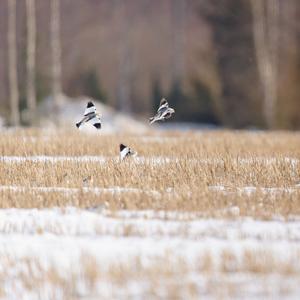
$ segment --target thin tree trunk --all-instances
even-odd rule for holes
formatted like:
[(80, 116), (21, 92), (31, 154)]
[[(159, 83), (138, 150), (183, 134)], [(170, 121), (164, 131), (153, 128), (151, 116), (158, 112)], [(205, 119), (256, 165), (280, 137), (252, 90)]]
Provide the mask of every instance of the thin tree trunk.
[(122, 0), (118, 3), (119, 13), (120, 30), (119, 57), (119, 66), (117, 84), (117, 108), (124, 112), (130, 113), (132, 109), (131, 108), (131, 104), (132, 88), (131, 84), (133, 75), (132, 57), (132, 53), (130, 37), (130, 23), (131, 21), (126, 13), (126, 5)]
[(61, 105), (61, 95), (62, 91), (61, 84), (61, 55), (60, 32), (60, 0), (51, 0), (51, 37), (52, 59), (52, 91), (55, 109), (58, 110)]
[(279, 0), (269, 0), (263, 1), (251, 0), (251, 4), (253, 16), (253, 30), (257, 61), (260, 78), (263, 87), (264, 99), (264, 112), (268, 128), (273, 128), (275, 125), (276, 109), (278, 93), (277, 94), (278, 82), (278, 71), (279, 23)]
[(172, 78), (173, 82), (180, 82), (184, 75), (185, 65), (185, 55), (184, 51), (185, 37), (185, 30), (186, 8), (186, 0), (173, 0), (172, 5), (173, 10), (172, 12), (173, 34), (172, 67)]
[(17, 67), (17, 59), (16, 36), (16, 0), (8, 0), (8, 68), (9, 84), (10, 98), (11, 120), (11, 124), (17, 127), (20, 123), (19, 100), (18, 84)]
[(252, 126), (260, 126), (263, 120), (262, 111), (262, 101), (263, 97), (256, 65), (249, 62), (255, 53), (255, 46), (252, 32), (253, 28), (249, 28), (249, 24), (252, 25), (253, 18), (249, 0), (245, 1), (229, 0), (224, 1), (216, 0), (210, 0), (208, 1), (203, 1), (202, 12), (211, 26), (211, 32), (214, 51), (212, 54), (214, 68), (217, 73), (217, 86), (213, 92), (214, 104), (215, 110), (219, 119), (227, 126), (241, 128)]
[(29, 116), (31, 124), (35, 123), (34, 122), (36, 112), (36, 108), (35, 75), (35, 65), (36, 43), (36, 28), (35, 5), (35, 0), (26, 0), (27, 22), (27, 104), (29, 111)]
[(131, 112), (131, 102), (130, 100), (132, 92), (131, 89), (132, 69), (131, 64), (132, 62), (130, 50), (128, 43), (125, 39), (124, 37), (123, 42), (120, 46), (120, 57), (119, 70), (117, 87), (118, 97), (118, 108), (123, 112), (127, 112), (127, 113)]

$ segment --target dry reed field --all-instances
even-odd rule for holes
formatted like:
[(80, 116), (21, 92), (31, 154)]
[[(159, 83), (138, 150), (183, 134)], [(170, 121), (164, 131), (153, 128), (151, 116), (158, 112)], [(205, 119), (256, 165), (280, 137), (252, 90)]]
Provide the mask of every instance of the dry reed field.
[[(287, 132), (205, 131), (178, 132), (150, 131), (145, 135), (89, 134), (75, 130), (63, 131), (30, 129), (1, 131), (0, 147), (0, 299), (241, 299), (297, 299), (300, 291), (300, 134)], [(138, 151), (138, 156), (119, 161), (119, 146), (121, 142)]]
[[(245, 215), (263, 218), (278, 214), (285, 217), (300, 214), (300, 170), (299, 166), (300, 152), (300, 135), (293, 133), (271, 133), (233, 132), (227, 131), (213, 132), (161, 133), (142, 136), (90, 135), (74, 132), (49, 132), (34, 130), (8, 132), (1, 133), (0, 144), (1, 153), (0, 164), (0, 179), (1, 207), (38, 208), (73, 205), (86, 208), (104, 204), (112, 209), (132, 209), (179, 210), (200, 212), (207, 216), (215, 216), (222, 210), (231, 206), (238, 206), (241, 215)], [(118, 144), (124, 142), (137, 151), (139, 157), (120, 162), (118, 156)]]

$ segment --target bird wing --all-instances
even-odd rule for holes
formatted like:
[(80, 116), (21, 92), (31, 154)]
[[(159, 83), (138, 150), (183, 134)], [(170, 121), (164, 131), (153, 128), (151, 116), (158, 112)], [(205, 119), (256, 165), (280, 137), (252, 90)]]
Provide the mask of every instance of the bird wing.
[(160, 106), (164, 105), (168, 105), (168, 103), (166, 99), (164, 98), (162, 98), (160, 102)]
[(84, 115), (85, 116), (92, 114), (96, 114), (96, 109), (95, 105), (91, 102), (88, 102), (87, 106), (85, 110)]
[(160, 102), (159, 108), (158, 108), (157, 112), (159, 112), (163, 110), (164, 109), (169, 107), (167, 100), (163, 98)]
[(125, 146), (125, 148), (121, 148), (120, 146), (120, 157), (122, 161), (126, 156), (127, 156), (129, 152), (129, 148)]
[(92, 117), (89, 121), (88, 119), (88, 123), (92, 124), (96, 129), (101, 129), (101, 121), (99, 117), (100, 116), (94, 116), (96, 117)]

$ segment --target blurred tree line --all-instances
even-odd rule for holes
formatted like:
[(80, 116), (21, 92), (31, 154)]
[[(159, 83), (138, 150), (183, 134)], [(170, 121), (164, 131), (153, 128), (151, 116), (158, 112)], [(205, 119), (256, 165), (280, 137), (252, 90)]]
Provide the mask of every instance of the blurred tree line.
[(169, 0), (162, 1), (140, 0), (101, 0), (97, 1), (63, 0), (5, 0), (0, 3), (0, 109), (10, 125), (35, 124), (37, 106), (47, 95), (52, 95), (53, 109), (58, 111), (63, 104), (61, 95), (66, 94), (73, 97), (84, 95), (98, 99), (124, 112), (139, 115), (147, 115), (156, 110), (161, 97), (166, 97), (176, 110), (175, 121), (210, 123), (236, 128), (275, 128), (296, 129), (300, 127), (300, 116), (298, 94), (300, 75), (298, 66), (300, 62), (300, 24), (298, 17), (300, 10), (300, 2), (296, 0)]

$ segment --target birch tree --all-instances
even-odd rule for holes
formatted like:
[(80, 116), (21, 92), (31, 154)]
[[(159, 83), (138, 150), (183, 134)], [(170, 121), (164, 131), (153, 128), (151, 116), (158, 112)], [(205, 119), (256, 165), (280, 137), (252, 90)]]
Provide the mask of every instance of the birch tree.
[(264, 111), (267, 127), (272, 129), (275, 125), (276, 108), (278, 95), (278, 61), (279, 39), (279, 0), (250, 0), (252, 9), (253, 19), (253, 31), (259, 75), (263, 89), (264, 99)]
[(132, 53), (130, 35), (130, 25), (131, 21), (127, 14), (126, 5), (123, 0), (118, 3), (118, 16), (120, 28), (119, 51), (119, 63), (117, 85), (117, 106), (121, 111), (126, 112), (131, 112), (131, 102), (132, 88), (131, 84), (133, 77), (133, 70)]
[(61, 104), (61, 96), (62, 92), (61, 83), (61, 54), (60, 31), (60, 0), (51, 0), (51, 40), (52, 62), (52, 91), (54, 106), (56, 110), (60, 108)]
[(174, 0), (172, 3), (172, 11), (173, 35), (172, 66), (172, 76), (173, 82), (179, 83), (184, 75), (185, 63), (185, 55), (184, 51), (185, 37), (185, 29), (186, 7), (186, 0)]
[(36, 99), (35, 76), (35, 71), (36, 37), (36, 27), (35, 4), (35, 0), (26, 0), (27, 26), (27, 60), (26, 64), (27, 72), (27, 88), (26, 92), (27, 96), (27, 103), (31, 125), (34, 121), (36, 112)]
[(16, 126), (20, 125), (19, 99), (18, 85), (17, 66), (17, 58), (16, 35), (16, 0), (8, 0), (8, 70), (9, 88), (10, 106), (11, 114), (10, 121), (12, 125)]

